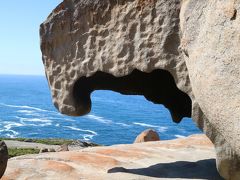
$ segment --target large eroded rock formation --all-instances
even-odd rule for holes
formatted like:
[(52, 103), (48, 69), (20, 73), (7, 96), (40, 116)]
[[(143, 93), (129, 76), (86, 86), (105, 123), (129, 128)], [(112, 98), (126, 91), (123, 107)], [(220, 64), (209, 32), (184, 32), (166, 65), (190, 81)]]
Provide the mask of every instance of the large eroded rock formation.
[(106, 89), (117, 91), (126, 94), (141, 94), (154, 103), (164, 104), (170, 111), (175, 122), (180, 122), (183, 117), (192, 117), (196, 123), (214, 143), (217, 155), (217, 166), (220, 173), (225, 179), (240, 179), (240, 69), (240, 45), (239, 27), (240, 19), (237, 13), (240, 9), (240, 2), (235, 0), (146, 0), (65, 0), (50, 14), (48, 18), (41, 26), (41, 48), (43, 55), (43, 61), (51, 90), (54, 104), (62, 113), (75, 116), (86, 114), (90, 111), (91, 107), (90, 95), (93, 90)]

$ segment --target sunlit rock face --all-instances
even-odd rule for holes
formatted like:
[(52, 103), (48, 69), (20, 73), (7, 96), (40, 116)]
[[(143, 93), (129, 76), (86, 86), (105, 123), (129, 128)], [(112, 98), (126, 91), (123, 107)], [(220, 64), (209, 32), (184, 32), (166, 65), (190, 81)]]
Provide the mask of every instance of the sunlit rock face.
[(160, 139), (158, 134), (155, 130), (151, 129), (148, 129), (144, 131), (139, 134), (136, 138), (134, 142), (135, 143), (140, 143), (152, 141), (159, 141)]
[(183, 10), (181, 14), (182, 42), (182, 47), (187, 55), (184, 58), (187, 65), (193, 93), (199, 105), (213, 127), (212, 130), (207, 130), (208, 136), (215, 142), (217, 157), (218, 168), (222, 175), (227, 179), (240, 179), (240, 92), (240, 36), (239, 32), (240, 28), (240, 17), (237, 12), (240, 12), (240, 1), (235, 1), (229, 0), (225, 1), (221, 0), (214, 0), (212, 1), (204, 0), (200, 2), (194, 1), (185, 1), (183, 5)]
[(145, 96), (147, 100), (160, 104), (164, 104), (170, 111), (175, 122), (180, 122), (183, 117), (191, 117), (212, 141), (216, 147), (218, 171), (227, 179), (240, 179), (240, 80), (239, 21), (238, 12), (240, 5), (239, 1), (207, 0), (198, 1), (189, 0), (65, 0), (53, 11), (42, 25), (40, 30), (43, 61), (51, 90), (54, 104), (62, 113), (74, 116), (83, 115), (89, 112), (91, 108), (91, 102), (90, 95), (92, 91), (100, 89), (109, 89), (125, 94), (139, 94)]
[[(172, 1), (110, 1), (104, 0), (98, 1), (92, 0), (90, 1), (65, 1), (58, 6), (41, 26), (41, 47), (43, 54), (43, 60), (51, 89), (54, 103), (59, 110), (63, 113), (71, 115), (82, 115), (89, 112), (91, 106), (89, 94), (96, 89), (108, 89), (115, 88), (114, 90), (120, 91), (124, 90), (126, 94), (144, 94), (143, 77), (150, 76), (147, 74), (157, 69), (167, 70), (171, 73), (165, 72), (160, 72), (162, 79), (156, 79), (154, 83), (158, 86), (166, 87), (162, 83), (169, 81), (174, 92), (176, 88), (173, 78), (179, 76), (183, 79), (176, 84), (186, 91), (190, 91), (188, 84), (189, 82), (186, 67), (181, 54), (178, 48), (180, 44), (179, 29), (179, 20), (180, 4), (178, 0)], [(91, 87), (86, 87), (86, 78), (96, 75), (102, 78), (92, 78), (97, 80), (99, 85), (95, 85), (97, 82), (92, 83)], [(121, 87), (115, 87), (112, 83), (118, 82), (120, 77), (124, 77), (129, 81)], [(180, 115), (176, 114), (178, 121), (182, 116), (191, 116), (191, 107), (186, 108), (190, 112)], [(85, 91), (80, 93), (74, 93), (76, 88)], [(102, 84), (110, 79), (115, 82)], [(177, 101), (172, 98), (171, 101)], [(82, 98), (78, 97), (83, 94)], [(175, 78), (175, 82), (179, 79)], [(137, 78), (139, 82), (135, 82)]]
[[(138, 179), (143, 180), (155, 179), (160, 180), (171, 180), (175, 179), (180, 180), (184, 180), (188, 179), (195, 180), (203, 179), (210, 180), (222, 180), (219, 175), (216, 169), (215, 156), (214, 148), (212, 144), (205, 135), (195, 135), (189, 137), (165, 141), (138, 143), (109, 146), (105, 146), (86, 148), (76, 151), (70, 151), (50, 153), (31, 154), (12, 158), (9, 161), (7, 171), (1, 180), (20, 180), (24, 179), (45, 180), (60, 180), (64, 179), (69, 180), (83, 179), (90, 180), (116, 180), (120, 179), (127, 180), (134, 180)], [(195, 154), (199, 154), (196, 158)]]

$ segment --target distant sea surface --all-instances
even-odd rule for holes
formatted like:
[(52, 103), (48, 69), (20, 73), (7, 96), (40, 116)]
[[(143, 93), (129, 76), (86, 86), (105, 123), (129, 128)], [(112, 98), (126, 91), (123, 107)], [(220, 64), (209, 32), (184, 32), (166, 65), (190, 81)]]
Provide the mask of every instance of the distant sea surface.
[(148, 101), (142, 96), (130, 96), (122, 95), (118, 93), (110, 91), (96, 91), (92, 93), (92, 110), (90, 114), (80, 117), (71, 117), (60, 114), (51, 103), (51, 96), (45, 76), (0, 75), (0, 137), (9, 137), (13, 138), (17, 137), (36, 138), (56, 138), (77, 139), (94, 142), (105, 145), (132, 143), (138, 134), (144, 130), (150, 128), (155, 129), (159, 134), (161, 140), (173, 139), (178, 137), (182, 137), (197, 133), (201, 133), (190, 118), (184, 118), (180, 124), (173, 124), (169, 111), (161, 105), (154, 104)]

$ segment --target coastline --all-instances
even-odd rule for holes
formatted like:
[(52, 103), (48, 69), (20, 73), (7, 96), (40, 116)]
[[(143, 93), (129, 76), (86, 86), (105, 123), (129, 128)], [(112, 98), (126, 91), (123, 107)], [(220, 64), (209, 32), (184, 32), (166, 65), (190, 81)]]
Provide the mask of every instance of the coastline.
[(24, 155), (33, 154), (38, 154), (40, 153), (42, 149), (48, 149), (48, 152), (57, 152), (62, 148), (60, 147), (64, 145), (66, 146), (67, 145), (69, 151), (79, 150), (88, 147), (103, 146), (101, 145), (90, 142), (81, 141), (77, 140), (65, 139), (39, 139), (19, 138), (0, 138), (0, 140), (4, 141), (7, 145), (9, 154), (9, 158), (11, 158)]
[[(59, 152), (61, 148), (62, 145), (67, 145), (68, 149), (68, 151), (75, 151), (90, 147), (95, 147), (99, 146), (99, 147), (103, 146), (105, 147), (104, 145), (96, 144), (96, 143), (77, 140), (69, 139), (57, 139), (51, 138), (39, 139), (19, 138), (0, 138), (0, 140), (4, 141), (6, 144), (8, 148), (9, 154), (9, 158), (11, 158), (24, 155), (33, 154), (37, 154), (41, 153), (41, 149), (48, 149), (48, 152)], [(165, 143), (184, 140), (184, 139), (193, 137), (198, 136), (200, 137), (205, 135), (201, 134), (194, 134), (187, 137), (178, 137), (174, 139), (170, 140), (161, 140), (156, 142), (158, 142)], [(106, 146), (107, 147), (115, 146), (120, 145), (132, 145), (130, 144), (115, 144), (110, 146)], [(212, 143), (207, 142), (210, 144)]]

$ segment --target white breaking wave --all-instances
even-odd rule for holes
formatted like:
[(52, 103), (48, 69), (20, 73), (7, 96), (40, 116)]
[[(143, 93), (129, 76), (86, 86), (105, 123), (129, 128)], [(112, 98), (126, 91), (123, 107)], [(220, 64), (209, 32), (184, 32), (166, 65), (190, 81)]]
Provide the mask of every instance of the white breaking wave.
[(178, 138), (183, 138), (187, 136), (179, 135), (173, 135)]
[(159, 126), (158, 126), (150, 124), (142, 123), (134, 122), (133, 124), (145, 127), (153, 128), (162, 133), (166, 132), (168, 128), (169, 127)]
[[(64, 119), (64, 121), (72, 122), (76, 122), (76, 120), (65, 118)], [(63, 119), (64, 118), (59, 118), (59, 119)]]
[(27, 110), (19, 110), (16, 112), (27, 114), (33, 114), (34, 112), (35, 111)]
[(159, 126), (149, 124), (143, 123), (134, 122), (133, 124), (145, 127), (159, 128), (161, 127)]
[(162, 133), (166, 132), (168, 128), (169, 127), (158, 127), (157, 130)]
[(24, 126), (23, 124), (12, 122), (5, 122), (3, 123), (7, 125), (2, 126), (5, 128), (3, 129), (1, 129), (0, 132), (10, 132), (8, 133), (4, 133), (7, 137), (14, 138), (19, 134), (19, 133), (11, 129), (11, 128), (16, 127)]
[(10, 133), (5, 134), (6, 136), (7, 137), (12, 138), (16, 138), (19, 133), (18, 133), (15, 131), (11, 130), (10, 132), (14, 133), (12, 134), (8, 134)]
[(70, 126), (62, 126), (64, 127), (72, 130), (81, 131), (81, 129), (79, 128), (74, 127)]
[(51, 126), (53, 124), (51, 123), (43, 123), (45, 124), (35, 125), (38, 126), (44, 127), (47, 126)]
[(115, 123), (116, 125), (120, 125), (124, 127), (127, 127), (132, 126), (124, 123)]
[(88, 141), (89, 141), (95, 136), (93, 135), (83, 135), (83, 140)]
[(24, 125), (20, 123), (10, 122), (4, 122), (4, 124), (7, 124), (3, 127), (6, 129), (3, 129), (8, 131), (13, 127), (17, 127), (24, 126)]
[(19, 133), (13, 130), (8, 130), (8, 132), (12, 132), (13, 136), (15, 136), (19, 134)]
[(56, 112), (43, 109), (30, 106), (22, 105), (24, 106), (16, 105), (12, 105), (1, 103), (0, 104), (0, 105), (4, 106), (17, 108), (24, 109), (30, 109), (38, 111), (47, 112), (52, 112), (56, 113)]
[[(20, 120), (20, 124), (21, 122), (23, 126), (28, 126), (41, 127), (50, 126), (52, 125), (52, 121), (47, 119), (31, 118), (24, 118), (16, 116), (16, 118)], [(27, 122), (31, 122), (35, 123), (34, 122), (38, 124), (35, 124), (29, 123)], [(40, 122), (41, 124), (38, 123)]]
[(98, 134), (94, 131), (82, 129), (70, 126), (62, 126), (69, 129), (83, 132), (87, 132), (93, 134), (93, 135), (97, 135)]
[(33, 118), (20, 118), (20, 121), (29, 122), (39, 122), (48, 123), (52, 123), (52, 121), (47, 119)]
[(40, 127), (51, 126), (53, 124), (51, 123), (46, 123), (42, 124), (25, 124), (25, 126), (27, 126)]
[(94, 115), (87, 115), (86, 117), (90, 119), (95, 120), (102, 123), (108, 124), (112, 123), (112, 121), (107, 119), (105, 119), (102, 117)]
[(38, 117), (42, 115), (36, 112), (37, 111), (29, 110), (19, 110), (16, 112), (21, 113), (25, 115), (34, 116), (38, 116)]

